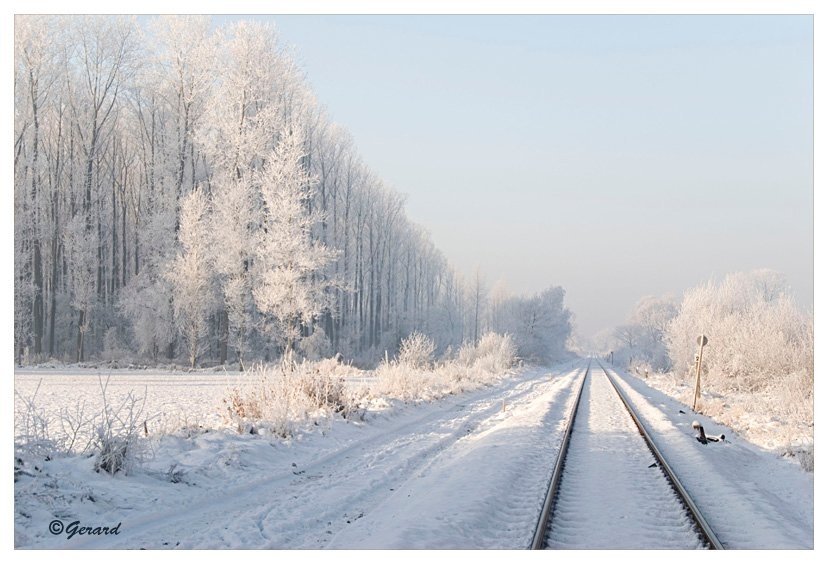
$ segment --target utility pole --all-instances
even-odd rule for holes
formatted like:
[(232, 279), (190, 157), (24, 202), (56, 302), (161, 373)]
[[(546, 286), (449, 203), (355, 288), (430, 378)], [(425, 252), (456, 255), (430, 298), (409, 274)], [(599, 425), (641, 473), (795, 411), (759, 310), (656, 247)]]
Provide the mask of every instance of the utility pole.
[(697, 338), (697, 342), (699, 345), (699, 352), (696, 361), (696, 377), (694, 393), (693, 410), (696, 411), (698, 401), (700, 398), (701, 389), (700, 384), (700, 374), (704, 347), (708, 342), (708, 338), (703, 334)]

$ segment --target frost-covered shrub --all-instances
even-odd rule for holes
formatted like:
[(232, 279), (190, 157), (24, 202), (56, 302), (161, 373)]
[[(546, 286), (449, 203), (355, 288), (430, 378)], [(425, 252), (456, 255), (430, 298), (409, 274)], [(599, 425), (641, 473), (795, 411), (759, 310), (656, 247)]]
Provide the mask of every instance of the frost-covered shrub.
[(376, 381), (372, 389), (373, 395), (384, 396), (404, 400), (429, 399), (428, 372), (394, 360), (388, 362), (384, 361), (375, 369)]
[(404, 365), (410, 368), (421, 369), (429, 368), (433, 360), (435, 348), (435, 344), (433, 340), (427, 336), (419, 332), (414, 332), (403, 340), (400, 346), (399, 359), (400, 364)]
[(334, 376), (328, 372), (323, 372), (318, 368), (309, 369), (305, 368), (300, 370), (299, 376), (303, 393), (310, 399), (312, 407), (323, 409), (329, 409), (336, 413), (342, 412), (349, 400), (344, 379)]
[(96, 456), (95, 470), (113, 473), (129, 470), (132, 464), (140, 460), (141, 449), (139, 438), (141, 431), (147, 432), (147, 418), (144, 414), (145, 393), (143, 399), (131, 392), (119, 402), (112, 403), (106, 393), (108, 380), (101, 383), (102, 406), (99, 411), (90, 409), (86, 401), (79, 401), (73, 406), (61, 406), (58, 411), (49, 413), (36, 405), (36, 398), (40, 383), (31, 397), (25, 397), (16, 391), (17, 399), (15, 410), (15, 451), (37, 458), (44, 459), (60, 456), (83, 454), (89, 452)]
[(461, 346), (455, 359), (444, 359), (437, 365), (429, 368), (423, 362), (417, 367), (401, 361), (385, 361), (375, 370), (376, 380), (371, 390), (374, 395), (406, 400), (432, 400), (451, 394), (461, 393), (494, 382), (516, 363), (516, 347), (510, 336), (488, 333), (481, 338), (479, 345), (468, 343)]
[(40, 386), (39, 382), (37, 387), (31, 397), (25, 397), (15, 390), (18, 400), (22, 402), (23, 408), (15, 411), (15, 449), (40, 458), (49, 457), (61, 450), (59, 442), (53, 439), (50, 432), (51, 420), (46, 411), (37, 405), (36, 399)]
[(488, 332), (482, 336), (479, 342), (476, 346), (470, 343), (464, 343), (457, 353), (457, 361), (461, 366), (473, 367), (490, 372), (499, 372), (511, 368), (517, 360), (517, 348), (511, 335), (502, 335), (492, 332)]
[(293, 433), (298, 423), (305, 421), (311, 406), (309, 398), (303, 393), (301, 380), (284, 362), (277, 367), (256, 365), (244, 373), (246, 382), (232, 389), (227, 398), (223, 400), (230, 419), (236, 423), (238, 432), (255, 432), (258, 427), (266, 427), (275, 434), (285, 437)]
[(231, 389), (223, 401), (229, 420), (235, 423), (239, 432), (255, 432), (262, 428), (284, 437), (292, 435), (300, 425), (311, 420), (336, 414), (347, 418), (357, 411), (359, 402), (358, 394), (350, 390), (345, 381), (345, 375), (351, 370), (332, 359), (318, 362), (303, 362), (299, 364), (281, 363), (277, 366), (255, 365), (244, 374), (245, 382)]
[(95, 435), (92, 442), (96, 455), (95, 470), (115, 474), (119, 472), (126, 474), (130, 472), (134, 464), (141, 460), (141, 446), (139, 442), (139, 435), (142, 429), (146, 429), (146, 419), (144, 415), (144, 408), (146, 401), (146, 392), (142, 399), (130, 392), (120, 404), (110, 404), (106, 396), (107, 383), (102, 383), (101, 388), (103, 399), (103, 406), (100, 417), (95, 423)]
[(496, 372), (506, 370), (514, 366), (517, 359), (517, 347), (510, 335), (500, 335), (495, 333), (489, 332), (482, 337), (477, 347), (477, 365), (484, 365), (492, 372)]

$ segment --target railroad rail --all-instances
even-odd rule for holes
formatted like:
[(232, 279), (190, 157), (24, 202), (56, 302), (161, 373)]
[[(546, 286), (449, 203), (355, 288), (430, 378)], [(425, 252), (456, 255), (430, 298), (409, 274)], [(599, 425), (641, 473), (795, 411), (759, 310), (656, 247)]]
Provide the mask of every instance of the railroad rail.
[[(596, 360), (595, 362), (609, 381), (648, 447), (667, 482), (697, 530), (700, 539), (707, 549), (720, 549), (724, 548), (711, 527), (660, 451), (619, 385), (602, 364)], [(570, 443), (570, 438), (581, 400), (583, 389), (592, 365), (590, 360), (577, 387), (575, 399), (565, 428), (562, 442), (549, 483), (542, 510), (539, 516), (530, 548), (535, 549), (547, 548), (549, 533), (555, 517), (555, 506), (560, 489)]]

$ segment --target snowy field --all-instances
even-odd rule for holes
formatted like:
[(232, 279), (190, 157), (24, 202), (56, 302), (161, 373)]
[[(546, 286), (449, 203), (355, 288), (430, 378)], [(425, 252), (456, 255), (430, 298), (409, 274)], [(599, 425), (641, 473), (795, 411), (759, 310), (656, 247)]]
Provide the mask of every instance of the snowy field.
[(24, 409), (24, 399), (32, 398), (36, 391), (35, 404), (54, 420), (59, 419), (62, 410), (76, 411), (79, 406), (84, 407), (87, 416), (99, 412), (103, 406), (104, 386), (107, 402), (115, 407), (121, 404), (131, 395), (140, 401), (150, 433), (174, 431), (182, 427), (197, 426), (216, 428), (225, 425), (222, 400), (231, 388), (244, 380), (244, 376), (237, 372), (164, 372), (152, 370), (93, 370), (77, 368), (47, 369), (16, 369), (15, 376), (15, 413), (18, 417)]
[[(221, 416), (222, 399), (241, 376), (221, 373), (175, 374), (147, 371), (113, 371), (107, 389), (108, 402), (146, 391), (145, 412), (155, 417), (149, 437), (142, 440), (141, 461), (128, 476), (94, 472), (94, 457), (74, 456), (27, 460), (15, 488), (15, 546), (19, 548), (362, 548), (525, 548), (530, 541), (575, 385), (586, 362), (575, 361), (549, 369), (526, 369), (484, 388), (428, 402), (375, 401), (360, 420), (329, 419), (307, 427), (290, 440), (266, 435), (240, 435)], [(626, 375), (624, 389), (640, 410), (666, 455), (684, 470), (682, 477), (728, 548), (813, 548), (813, 476), (792, 462), (746, 442), (708, 418), (696, 416), (710, 433), (727, 433), (728, 443), (704, 446), (694, 440), (686, 407)], [(37, 404), (54, 413), (87, 400), (91, 411), (101, 394), (97, 372), (21, 370), (15, 374), (15, 388), (24, 398), (39, 385)], [(77, 521), (80, 526), (117, 528), (118, 535), (69, 535), (68, 526)], [(625, 534), (625, 523), (619, 521), (619, 534)]]

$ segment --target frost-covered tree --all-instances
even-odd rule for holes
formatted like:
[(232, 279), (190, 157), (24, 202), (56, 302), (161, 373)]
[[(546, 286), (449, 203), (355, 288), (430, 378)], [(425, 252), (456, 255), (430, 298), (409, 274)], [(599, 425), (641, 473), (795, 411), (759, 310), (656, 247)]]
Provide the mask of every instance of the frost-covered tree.
[[(31, 330), (33, 355), (42, 354), (45, 323), (44, 293), (45, 289), (47, 242), (50, 232), (48, 228), (49, 204), (51, 200), (48, 163), (48, 154), (45, 148), (46, 124), (49, 120), (49, 99), (60, 76), (59, 67), (62, 56), (53, 39), (63, 31), (55, 18), (34, 16), (30, 18), (18, 18), (15, 23), (16, 81), (16, 107), (22, 119), (16, 119), (17, 130), (15, 136), (16, 161), (22, 156), (24, 160), (19, 170), (26, 175), (16, 180), (26, 187), (20, 193), (19, 224), (20, 250), (27, 250), (16, 259), (30, 261), (29, 267), (31, 272), (30, 289), (32, 311), (26, 322)], [(17, 294), (22, 299), (26, 292)]]
[(208, 320), (214, 306), (214, 294), (210, 264), (210, 241), (209, 237), (208, 202), (200, 187), (188, 195), (182, 200), (179, 239), (181, 250), (170, 266), (167, 276), (172, 286), (175, 324), (186, 345), (190, 366), (195, 367), (198, 358), (204, 346), (208, 328)]
[(297, 129), (286, 128), (278, 145), (268, 157), (261, 175), (261, 187), (263, 210), (256, 253), (256, 273), (253, 295), (260, 310), (274, 322), (280, 337), (284, 339), (286, 353), (290, 354), (300, 336), (302, 326), (311, 326), (330, 305), (326, 289), (329, 282), (318, 275), (335, 258), (335, 253), (325, 245), (311, 237), (311, 230), (321, 219), (321, 214), (308, 212), (307, 205), (315, 180), (303, 165), (304, 156), (303, 141)]
[(629, 317), (626, 324), (615, 328), (614, 335), (616, 341), (614, 358), (621, 364), (634, 363), (642, 364), (653, 370), (666, 370), (672, 367), (665, 341), (667, 328), (677, 314), (677, 307), (673, 298), (669, 296), (660, 297), (646, 296), (639, 300)]
[(709, 343), (705, 348), (703, 367), (707, 374), (706, 383), (722, 392), (730, 390), (756, 391), (789, 374), (800, 372), (813, 383), (813, 344), (812, 319), (798, 308), (791, 297), (784, 279), (779, 273), (766, 270), (730, 274), (721, 282), (710, 281), (685, 292), (678, 314), (667, 327), (667, 343), (675, 369), (680, 374), (691, 375), (697, 349), (696, 338), (701, 334), (708, 335)]
[(223, 306), (218, 313), (220, 362), (226, 361), (228, 347), (235, 351), (240, 367), (250, 349), (257, 317), (252, 279), (261, 225), (261, 170), (269, 152), (273, 150), (285, 119), (303, 105), (306, 95), (294, 66), (282, 53), (274, 29), (270, 26), (240, 22), (223, 31), (225, 48), (218, 58), (218, 78), (209, 103), (205, 126), (198, 131), (198, 146), (202, 148), (209, 163), (209, 181), (213, 202), (213, 239), (216, 251), (214, 263), (222, 296)]
[(520, 297), (511, 297), (499, 306), (499, 325), (494, 329), (498, 332), (512, 335), (518, 350), (519, 356), (533, 362), (546, 363), (562, 358), (566, 353), (566, 344), (571, 332), (571, 313), (564, 305), (565, 291), (560, 287), (550, 287), (528, 298)]
[[(76, 64), (70, 65), (71, 73), (69, 84), (74, 86), (70, 100), (71, 112), (75, 122), (82, 160), (80, 195), (81, 204), (76, 211), (69, 241), (74, 251), (74, 259), (68, 263), (72, 271), (73, 305), (78, 310), (77, 335), (77, 360), (84, 360), (85, 338), (92, 322), (91, 316), (94, 303), (103, 293), (102, 253), (100, 248), (101, 230), (99, 208), (102, 200), (99, 196), (101, 185), (101, 157), (113, 131), (117, 115), (116, 106), (134, 70), (137, 50), (137, 34), (134, 22), (128, 18), (104, 18), (88, 17), (75, 20), (71, 36), (77, 45)], [(98, 295), (92, 295), (91, 287)]]
[(195, 187), (197, 161), (194, 144), (195, 133), (205, 112), (215, 80), (219, 37), (210, 28), (210, 19), (204, 16), (161, 16), (153, 21), (153, 45), (155, 49), (153, 71), (156, 76), (156, 88), (173, 133), (171, 152), (172, 181), (177, 198), (183, 197), (186, 179), (190, 188)]
[(259, 215), (253, 205), (253, 183), (248, 172), (237, 177), (224, 178), (214, 183), (213, 202), (213, 212), (211, 216), (211, 239), (213, 247), (213, 267), (217, 276), (223, 303), (223, 311), (219, 314), (222, 319), (220, 340), (226, 341), (236, 353), (240, 367), (244, 367), (244, 359), (249, 351), (251, 334), (254, 323), (255, 306), (252, 293), (251, 268), (253, 264), (255, 249), (254, 230), (260, 222)]

